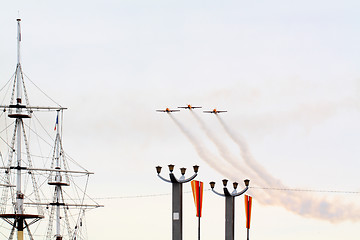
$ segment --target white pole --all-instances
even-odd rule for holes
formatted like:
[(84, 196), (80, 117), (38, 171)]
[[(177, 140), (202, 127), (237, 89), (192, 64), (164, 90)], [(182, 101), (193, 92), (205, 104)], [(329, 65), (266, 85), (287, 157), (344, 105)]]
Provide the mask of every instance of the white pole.
[[(17, 83), (17, 103), (20, 104), (21, 104), (22, 92), (21, 85), (22, 81), (21, 66), (20, 48), (21, 38), (21, 30), (20, 23), (21, 19), (17, 19), (18, 24), (17, 31), (17, 69), (16, 75)], [(20, 110), (19, 108), (18, 110)]]
[[(55, 190), (56, 188), (56, 204), (57, 202), (56, 211), (56, 234), (57, 238), (61, 239), (61, 233), (60, 218), (61, 220), (60, 211), (60, 206), (59, 204), (61, 196), (60, 195), (61, 191), (61, 187), (60, 184), (57, 184)], [(58, 122), (59, 116), (59, 111), (57, 111), (56, 128), (57, 132), (56, 137), (56, 169), (60, 169), (60, 131)], [(61, 177), (60, 172), (56, 172), (55, 182), (58, 183), (62, 182), (61, 181)]]
[[(17, 161), (17, 184), (16, 190), (17, 188), (16, 205), (16, 214), (23, 214), (23, 201), (24, 195), (22, 194), (21, 187), (21, 146), (22, 122), (22, 118), (18, 117), (16, 120), (17, 138), (17, 147), (16, 151)], [(20, 23), (21, 19), (17, 19), (18, 26), (17, 29), (17, 46), (18, 54), (17, 59), (18, 61), (16, 70), (17, 86), (17, 104), (21, 104), (22, 93), (21, 88), (22, 78), (20, 60), (20, 52), (21, 32)], [(23, 240), (23, 218), (20, 217), (17, 221), (17, 232), (18, 240)], [(21, 108), (17, 108), (16, 113), (21, 114)]]
[(21, 191), (21, 119), (17, 119), (16, 121), (17, 135), (17, 168), (18, 166), (17, 173), (17, 185), (16, 183), (17, 189), (17, 214), (23, 214), (23, 199)]

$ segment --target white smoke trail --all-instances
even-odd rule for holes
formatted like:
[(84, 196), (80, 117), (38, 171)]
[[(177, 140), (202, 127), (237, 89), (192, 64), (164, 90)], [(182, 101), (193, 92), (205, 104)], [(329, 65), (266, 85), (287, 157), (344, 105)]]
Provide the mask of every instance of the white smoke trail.
[(223, 143), (215, 136), (201, 119), (192, 111), (191, 112), (192, 114), (199, 124), (202, 129), (206, 134), (209, 138), (215, 145), (218, 150), (218, 151), (224, 160), (230, 163), (232, 167), (235, 167), (242, 176), (246, 176), (247, 174), (242, 170), (244, 169), (239, 167), (235, 158)]
[[(302, 216), (315, 218), (332, 222), (338, 222), (347, 220), (358, 221), (360, 220), (360, 208), (351, 204), (346, 204), (339, 201), (331, 200), (323, 198), (322, 199), (316, 198), (308, 193), (303, 193), (287, 191), (284, 191), (277, 194), (272, 195), (271, 200), (267, 199), (267, 201), (259, 201), (262, 203), (281, 206), (290, 211)], [(242, 157), (247, 165), (256, 172), (259, 178), (266, 182), (268, 187), (284, 187), (281, 181), (275, 178), (269, 173), (258, 163), (255, 160), (252, 156), (248, 147), (245, 141), (241, 136), (236, 134), (232, 131), (230, 129), (219, 116), (217, 116), (222, 126), (231, 139), (238, 145)]]
[(192, 114), (202, 129), (213, 143), (214, 143), (218, 151), (224, 160), (228, 162), (237, 172), (237, 174), (241, 174), (241, 175), (250, 179), (250, 180), (254, 179), (256, 181), (255, 183), (259, 182), (259, 186), (263, 186), (264, 184), (263, 179), (255, 177), (255, 172), (242, 163), (241, 158), (234, 156), (231, 152), (221, 140), (219, 140), (207, 126), (204, 122), (195, 112), (191, 111)]
[(219, 172), (223, 175), (226, 176), (230, 176), (234, 178), (235, 178), (234, 174), (230, 171), (228, 167), (222, 164), (220, 159), (214, 155), (197, 139), (187, 130), (185, 126), (181, 124), (178, 120), (175, 119), (173, 115), (169, 114), (170, 117), (181, 131), (188, 139), (194, 147), (199, 157), (209, 164), (210, 167)]
[[(251, 180), (251, 184), (252, 186), (256, 185), (260, 186), (264, 186), (266, 182), (261, 178), (256, 177), (256, 173), (252, 169), (248, 167), (243, 163), (242, 164), (241, 158), (235, 157), (222, 141), (217, 138), (207, 126), (201, 118), (192, 111), (190, 111), (202, 129), (206, 134), (209, 138), (215, 145), (222, 158), (230, 164), (232, 168), (227, 171), (236, 175), (235, 181), (239, 179), (240, 175), (247, 178)], [(258, 197), (259, 201), (265, 204), (271, 202), (271, 196), (265, 191), (259, 190), (255, 195), (251, 189), (246, 193)]]
[(259, 177), (263, 179), (267, 187), (277, 186), (278, 187), (283, 187), (283, 185), (280, 180), (278, 180), (273, 177), (258, 163), (255, 160), (252, 156), (250, 151), (245, 141), (240, 135), (236, 134), (233, 133), (220, 117), (220, 116), (216, 115), (219, 121), (226, 132), (230, 137), (238, 146), (240, 148), (240, 152), (242, 157), (245, 162), (251, 169), (255, 171), (258, 176)]

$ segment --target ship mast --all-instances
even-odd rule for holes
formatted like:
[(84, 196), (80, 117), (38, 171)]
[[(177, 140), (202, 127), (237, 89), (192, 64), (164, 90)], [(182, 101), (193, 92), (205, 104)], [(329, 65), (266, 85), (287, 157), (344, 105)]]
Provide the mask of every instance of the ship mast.
[[(34, 240), (29, 226), (37, 222), (45, 216), (42, 207), (51, 208), (49, 215), (49, 221), (46, 238), (58, 240), (67, 239), (83, 239), (80, 229), (82, 225), (82, 215), (85, 209), (103, 207), (92, 200), (96, 204), (88, 204), (84, 202), (86, 195), (85, 191), (81, 190), (71, 177), (72, 174), (80, 174), (86, 176), (86, 186), (90, 174), (94, 174), (79, 166), (84, 170), (70, 171), (69, 166), (62, 147), (61, 130), (59, 119), (65, 109), (55, 102), (59, 107), (30, 106), (27, 93), (25, 86), (21, 64), (21, 19), (17, 19), (17, 62), (10, 103), (10, 105), (0, 105), (4, 112), (8, 111), (7, 117), (14, 120), (14, 131), (11, 139), (11, 143), (7, 144), (9, 148), (9, 156), (7, 164), (0, 168), (5, 170), (5, 184), (6, 188), (3, 189), (0, 204), (0, 218), (12, 226), (8, 239), (13, 240), (17, 235), (17, 240), (24, 240), (24, 231), (27, 231), (28, 240)], [(52, 163), (50, 168), (40, 168), (33, 165), (31, 157), (37, 155), (31, 155), (28, 140), (31, 138), (27, 136), (24, 126), (29, 126), (29, 132), (32, 130), (25, 119), (29, 119), (33, 116), (38, 120), (34, 111), (47, 111), (57, 110), (55, 147), (53, 149)], [(41, 203), (39, 193), (44, 194), (44, 189), (43, 184), (37, 185), (38, 178), (34, 176), (42, 171), (41, 177), (48, 176), (47, 182), (50, 187), (53, 194), (52, 201), (45, 203)], [(83, 195), (81, 199), (69, 203), (65, 203), (64, 194), (68, 195), (70, 191), (76, 192), (77, 196)], [(69, 208), (80, 208), (79, 215), (77, 220), (71, 219), (75, 225), (73, 228), (69, 218), (77, 215)], [(13, 208), (9, 214), (6, 207), (9, 200), (11, 200)], [(11, 190), (11, 198), (8, 198), (8, 189), (12, 187), (17, 191)], [(29, 212), (37, 206), (37, 213), (33, 214)], [(54, 236), (52, 230), (54, 221), (56, 227)], [(70, 186), (67, 191), (62, 191), (65, 186)], [(43, 174), (50, 171), (49, 175)], [(32, 182), (32, 186), (28, 183)]]
[[(55, 188), (56, 194), (56, 204), (57, 202), (56, 209), (56, 240), (61, 240), (62, 238), (60, 231), (60, 203), (61, 185), (61, 174), (60, 172), (56, 172), (56, 174), (55, 181), (58, 183)], [(57, 132), (56, 136), (57, 140), (56, 145), (56, 169), (61, 169), (60, 164), (60, 131), (58, 123), (59, 113), (59, 111), (57, 111), (57, 118), (56, 122)]]
[(22, 177), (23, 171), (28, 168), (22, 166), (22, 135), (24, 132), (24, 140), (26, 143), (26, 139), (25, 133), (23, 127), (23, 119), (30, 118), (31, 116), (28, 112), (24, 112), (23, 109), (26, 109), (26, 105), (22, 105), (23, 80), (23, 76), (21, 66), (20, 50), (21, 44), (21, 29), (20, 25), (21, 19), (17, 19), (17, 62), (15, 78), (16, 84), (16, 104), (11, 105), (9, 106), (10, 110), (15, 108), (15, 114), (11, 110), (7, 117), (15, 119), (15, 123), (14, 138), (16, 138), (16, 149), (15, 146), (15, 141), (12, 149), (16, 156), (16, 161), (15, 166), (9, 166), (10, 169), (15, 169), (16, 173), (16, 199), (14, 213), (9, 214), (5, 213), (0, 214), (0, 218), (2, 218), (13, 226), (12, 230), (10, 234), (9, 239), (13, 239), (15, 228), (17, 231), (17, 240), (24, 240), (24, 234), (23, 232), (25, 228), (27, 229), (31, 238), (32, 239), (29, 227), (30, 224), (27, 223), (26, 219), (35, 219), (31, 222), (35, 222), (44, 217), (45, 216), (34, 214), (30, 214), (24, 213), (24, 194), (22, 190)]
[(17, 19), (17, 65), (16, 70), (17, 88), (17, 104), (21, 104), (22, 93), (21, 88), (21, 83), (20, 79), (22, 79), (21, 64), (21, 57), (20, 53), (21, 41), (21, 27), (20, 25), (21, 19)]
[[(21, 135), (22, 119), (21, 108), (16, 108), (17, 117), (16, 120), (17, 145), (16, 153), (17, 159), (17, 169), (16, 173), (17, 177), (16, 188), (16, 209), (15, 213), (19, 214), (23, 214), (23, 200), (24, 196), (21, 189), (21, 171), (22, 173), (21, 166)], [(17, 105), (20, 105), (22, 101), (21, 79), (22, 79), (21, 69), (20, 56), (21, 30), (20, 23), (21, 19), (17, 19), (17, 64), (16, 71), (17, 97), (16, 99)], [(18, 240), (23, 239), (23, 219), (17, 219)]]
[[(60, 110), (57, 110), (57, 115), (55, 128), (57, 132), (56, 131), (55, 154), (55, 170), (57, 170), (55, 174), (55, 180), (51, 179), (48, 183), (50, 185), (56, 186), (55, 187), (54, 201), (49, 204), (53, 207), (52, 208), (56, 207), (56, 221), (55, 219), (56, 225), (56, 240), (61, 240), (63, 239), (61, 233), (61, 214), (60, 216), (61, 211), (61, 207), (65, 207), (65, 203), (63, 201), (63, 197), (62, 186), (68, 186), (70, 185), (68, 181), (62, 181), (61, 168), (61, 161), (62, 153), (61, 140), (59, 122), (59, 116)], [(68, 217), (66, 213), (66, 208), (64, 208), (66, 222)], [(51, 236), (51, 231), (48, 231), (48, 233), (47, 237), (50, 238)], [(51, 222), (50, 220), (50, 224), (51, 226)], [(70, 227), (69, 225), (68, 228)]]

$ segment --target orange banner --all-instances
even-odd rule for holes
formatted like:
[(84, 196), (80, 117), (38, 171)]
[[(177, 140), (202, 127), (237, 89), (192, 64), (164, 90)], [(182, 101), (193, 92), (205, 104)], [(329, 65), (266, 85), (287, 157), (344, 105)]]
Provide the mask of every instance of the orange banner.
[(252, 204), (252, 197), (247, 195), (245, 195), (245, 205), (246, 221), (246, 228), (249, 229), (250, 229), (251, 212)]
[(201, 217), (202, 215), (202, 209), (203, 191), (203, 182), (198, 181), (194, 180), (190, 182), (192, 183), (191, 184), (194, 200), (194, 201), (196, 208), (196, 215), (197, 217)]

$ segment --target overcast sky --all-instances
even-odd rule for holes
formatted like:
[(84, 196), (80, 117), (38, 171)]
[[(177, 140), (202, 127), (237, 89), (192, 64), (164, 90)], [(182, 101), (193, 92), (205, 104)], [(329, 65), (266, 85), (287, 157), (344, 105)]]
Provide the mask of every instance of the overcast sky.
[[(232, 1), (116, 0), (66, 1), (8, 1), (0, 8), (0, 82), (4, 85), (14, 72), (16, 64), (16, 18), (22, 18), (22, 66), (25, 74), (55, 100), (66, 107), (63, 138), (65, 150), (83, 166), (96, 173), (90, 180), (89, 193), (106, 207), (88, 213), (87, 223), (90, 239), (151, 239), (168, 240), (171, 236), (171, 185), (160, 180), (156, 175), (155, 166), (164, 166), (162, 176), (167, 177), (167, 164), (175, 164), (175, 173), (179, 174), (178, 167), (188, 167), (187, 177), (192, 174), (192, 165), (200, 165), (198, 180), (204, 181), (207, 190), (209, 181), (215, 181), (217, 190), (221, 192), (221, 180), (225, 178), (242, 183), (243, 179), (250, 178), (250, 186), (259, 187), (320, 190), (324, 192), (300, 192), (252, 189), (250, 193), (254, 196), (251, 239), (316, 239), (321, 240), (356, 239), (359, 234), (360, 207), (359, 194), (333, 193), (327, 191), (360, 191), (359, 184), (360, 98), (360, 2), (354, 0), (334, 1), (316, 0)], [(224, 199), (206, 190), (204, 197), (202, 239), (222, 239), (224, 235)], [(184, 239), (196, 239), (197, 223), (190, 184), (184, 185)], [(236, 199), (236, 239), (244, 239), (246, 235), (243, 196)], [(171, 116), (165, 113), (156, 113), (155, 109), (175, 108), (189, 104), (204, 107), (194, 113), (184, 110)], [(229, 111), (221, 116), (221, 121), (214, 115), (201, 113), (212, 108)], [(42, 106), (39, 95), (29, 93), (32, 102)], [(245, 145), (250, 155), (243, 155)]]

